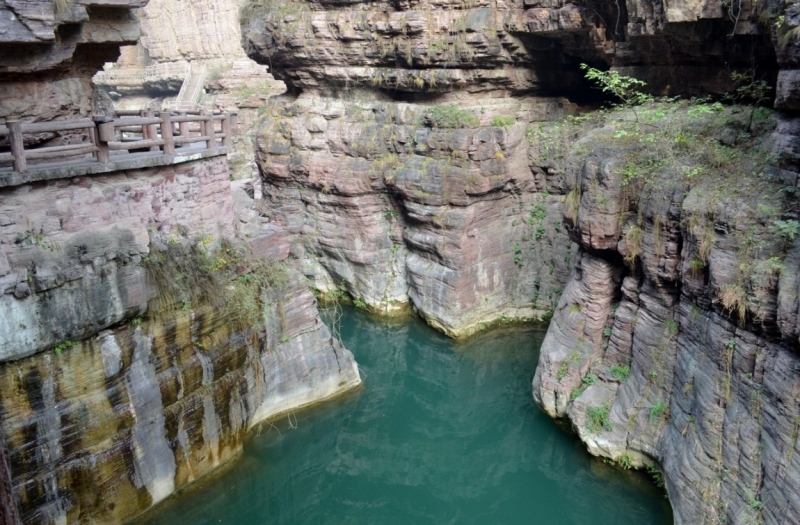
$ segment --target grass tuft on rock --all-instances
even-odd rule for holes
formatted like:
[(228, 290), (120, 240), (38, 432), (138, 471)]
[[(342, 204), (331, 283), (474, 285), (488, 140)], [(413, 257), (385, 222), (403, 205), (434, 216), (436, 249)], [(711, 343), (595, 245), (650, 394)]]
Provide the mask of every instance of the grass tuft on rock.
[(479, 126), (479, 121), (472, 111), (461, 109), (453, 105), (446, 105), (442, 106), (433, 106), (422, 118), (422, 125), (437, 129), (450, 129), (473, 128)]
[(225, 240), (217, 242), (211, 236), (191, 238), (176, 235), (165, 243), (152, 243), (151, 254), (144, 262), (146, 267), (149, 284), (156, 292), (149, 305), (151, 315), (178, 310), (188, 310), (200, 305), (208, 305), (222, 311), (235, 327), (257, 327), (262, 321), (265, 293), (271, 290), (280, 291), (285, 289), (290, 279), (284, 263), (270, 263), (250, 258), (246, 248)]

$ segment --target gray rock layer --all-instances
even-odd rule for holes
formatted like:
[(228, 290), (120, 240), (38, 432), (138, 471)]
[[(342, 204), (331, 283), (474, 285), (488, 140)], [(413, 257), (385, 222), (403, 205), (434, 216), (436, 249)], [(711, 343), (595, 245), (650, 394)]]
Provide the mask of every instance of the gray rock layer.
[[(544, 342), (532, 388), (536, 403), (552, 417), (569, 419), (590, 453), (637, 466), (660, 463), (678, 524), (753, 523), (799, 523), (800, 468), (796, 458), (799, 415), (796, 392), (800, 385), (797, 330), (799, 240), (780, 237), (774, 220), (796, 208), (781, 195), (795, 192), (796, 173), (778, 170), (754, 178), (759, 184), (683, 178), (668, 164), (642, 191), (632, 191), (623, 181), (626, 146), (617, 146), (606, 129), (587, 132), (568, 148), (562, 166), (567, 181), (580, 198), (579, 210), (564, 221), (581, 250)], [(739, 295), (734, 303), (725, 297), (734, 289)]]
[[(269, 104), (258, 139), (258, 161), (264, 184), (263, 213), (290, 234), (291, 254), (313, 285), (324, 293), (342, 289), (373, 311), (391, 315), (413, 306), (430, 324), (453, 336), (466, 336), (497, 320), (545, 318), (556, 304), (574, 250), (560, 221), (564, 185), (557, 175), (530, 169), (526, 123), (564, 116), (572, 108), (560, 99), (485, 99), (480, 107), (467, 105), (461, 110), (480, 123), (476, 127), (456, 129), (432, 129), (421, 124), (430, 108), (420, 105), (379, 101), (350, 102), (306, 93), (296, 99), (276, 98)], [(492, 122), (499, 114), (507, 119), (505, 127)]]
[(232, 322), (215, 310), (204, 308), (107, 330), (64, 351), (39, 354), (0, 366), (0, 402), (5, 440), (9, 453), (14, 491), (24, 523), (120, 523), (139, 514), (239, 454), (247, 431), (274, 416), (330, 397), (361, 384), (353, 355), (341, 346), (318, 316), (315, 300), (297, 273), (287, 269), (291, 276), (284, 290), (267, 293), (263, 327), (231, 331)]
[[(335, 339), (319, 317), (317, 304), (300, 274), (284, 263), (289, 253), (286, 231), (262, 222), (246, 192), (237, 187), (234, 198), (225, 157), (215, 157), (158, 169), (146, 169), (12, 187), (0, 192), (0, 413), (1, 452), (8, 450), (10, 475), (0, 461), (0, 489), (9, 481), (24, 524), (120, 523), (134, 517), (238, 455), (248, 430), (271, 417), (330, 397), (361, 384), (354, 357)], [(262, 293), (262, 320), (244, 328), (230, 311), (192, 303), (190, 309), (155, 314), (148, 303), (161, 291), (148, 271), (170, 243), (195, 242), (209, 251), (238, 234), (252, 246), (251, 257), (284, 266), (285, 280)], [(171, 278), (185, 279), (186, 264)], [(0, 501), (7, 502), (6, 491), (0, 490)]]

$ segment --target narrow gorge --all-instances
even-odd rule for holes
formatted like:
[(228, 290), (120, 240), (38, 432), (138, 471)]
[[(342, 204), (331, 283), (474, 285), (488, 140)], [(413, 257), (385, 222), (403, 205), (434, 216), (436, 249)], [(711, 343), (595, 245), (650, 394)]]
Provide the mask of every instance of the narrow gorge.
[[(389, 491), (442, 476), (424, 469), (449, 454), (449, 443), (433, 452), (437, 437), (471, 435), (451, 429), (483, 411), (500, 414), (500, 399), (514, 400), (508, 418), (528, 410), (519, 397), (501, 395), (521, 373), (498, 373), (488, 354), (518, 364), (539, 355), (525, 378), (524, 397), (563, 428), (557, 439), (577, 439), (605, 464), (540, 457), (553, 484), (570, 494), (563, 506), (588, 496), (623, 502), (602, 489), (596, 478), (640, 480), (632, 470), (647, 472), (667, 493), (675, 524), (800, 524), (800, 313), (800, 28), (800, 5), (792, 0), (588, 0), (333, 2), (319, 0), (0, 0), (0, 373), (0, 523), (123, 523), (142, 516), (162, 524), (192, 514), (190, 496), (171, 497), (237, 460), (266, 425), (291, 443), (295, 410), (354, 390), (363, 382), (356, 359), (393, 386), (413, 374), (413, 388), (466, 402), (440, 407), (413, 392), (362, 389), (375, 412), (339, 401), (319, 431), (305, 430), (306, 454), (337, 458), (281, 470), (290, 480), (269, 482), (290, 506), (311, 497), (292, 495), (296, 483), (344, 508), (340, 521), (361, 505), (322, 489), (317, 474), (341, 490), (371, 460)], [(496, 482), (500, 502), (515, 486), (492, 471), (516, 472), (513, 458), (531, 458), (511, 439), (464, 473), (464, 491), (442, 492), (437, 500), (472, 504), (472, 477)], [(369, 514), (373, 520), (516, 520), (512, 513), (418, 508), (414, 500), (396, 514)], [(627, 515), (609, 507), (592, 518), (610, 521), (668, 519), (649, 499)], [(377, 401), (408, 395), (426, 409), (418, 415), (400, 404), (389, 426), (357, 427), (394, 408)], [(549, 429), (495, 425), (497, 429), (540, 448)], [(432, 350), (414, 338), (431, 338), (406, 317), (415, 316), (454, 341)], [(261, 510), (282, 523), (318, 522), (323, 517), (276, 511), (271, 500)], [(337, 316), (343, 301), (397, 332)], [(420, 472), (395, 472), (381, 461), (407, 455), (421, 458)], [(437, 427), (436, 410), (458, 414)], [(513, 332), (517, 324), (539, 327), (547, 332)], [(503, 358), (529, 341), (531, 350)], [(567, 488), (572, 474), (584, 491)], [(288, 429), (274, 418), (289, 413)], [(493, 349), (469, 362), (479, 347)]]

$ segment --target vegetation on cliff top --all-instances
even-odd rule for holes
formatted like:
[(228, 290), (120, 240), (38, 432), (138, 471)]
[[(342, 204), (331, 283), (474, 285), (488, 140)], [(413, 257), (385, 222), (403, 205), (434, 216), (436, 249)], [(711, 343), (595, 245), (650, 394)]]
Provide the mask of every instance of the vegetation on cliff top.
[(155, 241), (151, 249), (151, 254), (145, 261), (149, 282), (157, 293), (150, 303), (151, 315), (180, 309), (185, 310), (204, 304), (219, 310), (237, 327), (256, 327), (263, 321), (264, 292), (270, 290), (282, 291), (286, 288), (289, 278), (283, 263), (268, 263), (248, 257), (247, 249), (228, 240), (216, 241), (210, 236), (191, 238), (184, 234), (171, 237), (164, 243)]
[[(546, 170), (570, 174), (577, 179), (567, 180), (570, 190), (565, 201), (565, 215), (571, 227), (578, 226), (580, 211), (618, 214), (621, 236), (620, 250), (629, 266), (635, 271), (646, 248), (651, 255), (662, 256), (673, 231), (680, 229), (689, 243), (687, 270), (697, 277), (707, 270), (712, 250), (722, 234), (734, 236), (736, 252), (735, 274), (730, 282), (715, 282), (715, 304), (744, 324), (750, 311), (755, 320), (768, 290), (776, 284), (788, 248), (800, 230), (795, 186), (781, 178), (780, 158), (771, 152), (771, 139), (776, 123), (771, 109), (762, 106), (771, 88), (754, 75), (738, 74), (733, 77), (736, 87), (725, 100), (654, 98), (640, 92), (643, 82), (611, 72), (600, 72), (587, 67), (587, 77), (599, 82), (604, 90), (619, 98), (620, 104), (551, 124), (542, 124), (527, 130), (535, 161)], [(588, 161), (613, 171), (617, 182), (606, 181), (601, 188), (599, 178), (581, 176), (576, 164)], [(677, 202), (678, 210), (658, 202)]]

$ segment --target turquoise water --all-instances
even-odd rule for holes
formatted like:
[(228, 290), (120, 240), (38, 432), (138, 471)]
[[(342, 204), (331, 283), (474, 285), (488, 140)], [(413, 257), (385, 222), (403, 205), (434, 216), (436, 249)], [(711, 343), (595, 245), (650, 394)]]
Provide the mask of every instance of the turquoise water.
[(345, 310), (340, 333), (360, 364), (366, 387), (337, 400), (263, 427), (248, 442), (242, 459), (228, 472), (171, 501), (144, 522), (162, 525), (195, 524), (466, 524), (665, 525), (673, 523), (668, 502), (644, 475), (632, 472), (622, 472), (588, 456), (575, 436), (565, 433), (534, 406), (530, 385), (544, 333), (528, 328), (510, 328), (485, 334), (459, 345), (415, 320), (396, 324), (381, 323), (351, 309)]

